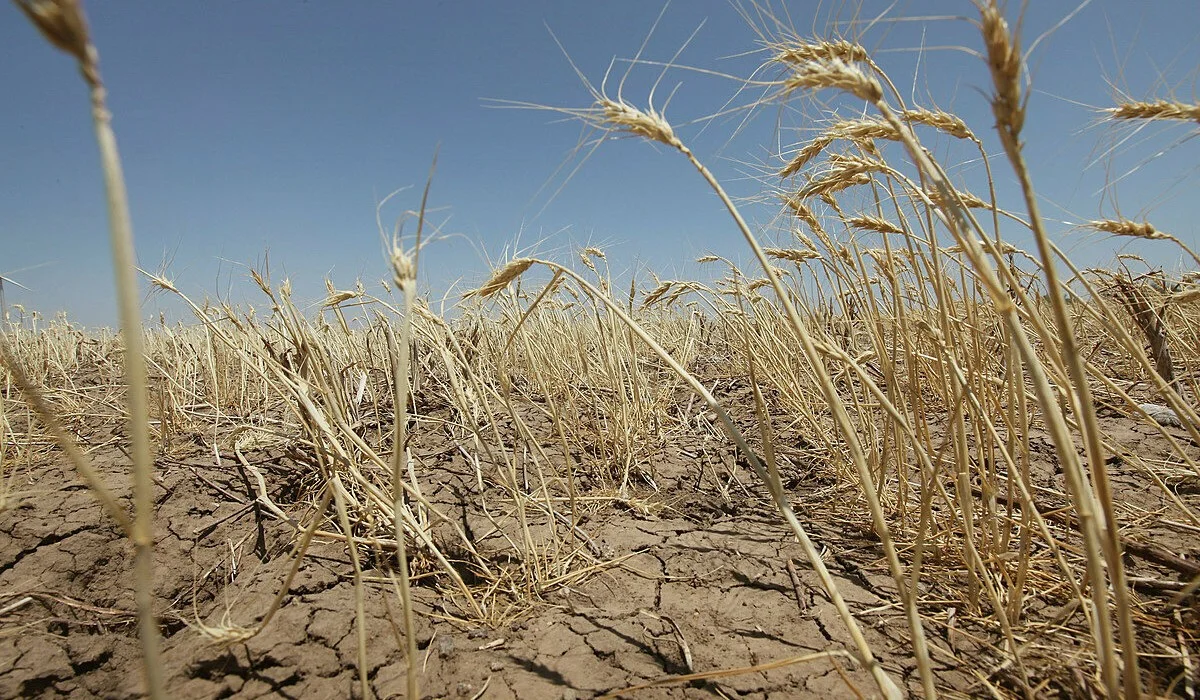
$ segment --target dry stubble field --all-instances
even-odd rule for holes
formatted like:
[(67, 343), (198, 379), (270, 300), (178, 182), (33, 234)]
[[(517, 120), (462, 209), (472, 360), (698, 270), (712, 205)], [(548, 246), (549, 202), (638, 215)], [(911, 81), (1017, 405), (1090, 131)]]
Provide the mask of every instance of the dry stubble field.
[[(858, 43), (764, 32), (768, 105), (830, 90), (869, 116), (824, 115), (819, 132), (780, 154), (767, 190), (782, 202), (776, 231), (753, 231), (713, 177), (659, 113), (595, 91), (592, 107), (572, 113), (602, 132), (632, 134), (689, 160), (730, 211), (730, 226), (758, 261), (752, 270), (712, 256), (716, 282), (646, 279), (614, 283), (603, 250), (584, 249), (575, 263), (516, 257), (445, 317), (415, 294), (417, 243), (396, 240), (383, 293), (334, 287), (314, 315), (297, 310), (288, 281), (252, 271), (264, 302), (255, 310), (192, 300), (163, 274), (146, 274), (152, 286), (192, 307), (194, 322), (135, 330), (141, 352), (129, 353), (119, 334), (84, 331), (63, 320), (20, 319), (5, 328), (0, 406), (0, 695), (8, 697), (413, 697), (458, 698), (992, 696), (999, 697), (1194, 696), (1200, 569), (1200, 427), (1195, 406), (1200, 350), (1197, 274), (1167, 274), (1125, 255), (1108, 270), (1075, 270), (1048, 239), (1020, 147), (1024, 119), (1019, 54), (998, 9), (985, 4), (978, 21), (994, 89), (996, 155), (1026, 196), (1005, 209), (991, 191), (968, 192), (954, 184), (924, 142), (984, 150), (983, 140), (954, 114), (907, 104)], [(1194, 129), (1197, 105), (1157, 102), (1116, 105), (1103, 116), (1113, 120), (1168, 119)], [(1190, 251), (1146, 222), (1094, 220), (1094, 231)], [(95, 55), (73, 49), (69, 1), (34, 22), (87, 67)], [(1033, 244), (1029, 252), (1005, 242), (1016, 226)], [(409, 231), (427, 225), (423, 206), (410, 214)]]

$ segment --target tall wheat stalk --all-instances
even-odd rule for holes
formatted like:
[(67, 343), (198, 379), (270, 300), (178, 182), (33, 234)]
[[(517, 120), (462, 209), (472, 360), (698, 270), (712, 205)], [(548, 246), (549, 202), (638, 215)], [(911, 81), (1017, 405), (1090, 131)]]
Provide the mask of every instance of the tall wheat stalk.
[[(1053, 252), (1039, 212), (1038, 198), (1023, 153), (1020, 137), (1025, 119), (1025, 104), (1021, 97), (1020, 78), (1022, 63), (1019, 46), (1011, 35), (995, 1), (981, 9), (981, 28), (996, 92), (993, 101), (993, 110), (1002, 144), (1021, 186), (1047, 286), (1064, 358), (1073, 384), (1071, 398), (1081, 431), (1099, 510), (1096, 530), (1103, 543), (1103, 558), (1112, 581), (1112, 595), (1115, 602), (1124, 668), (1118, 670), (1109, 630), (1107, 586), (1097, 572), (1093, 579), (1096, 613), (1100, 624), (1097, 633), (1105, 682), (1110, 698), (1118, 697), (1118, 679), (1123, 677), (1125, 696), (1131, 700), (1140, 697), (1137, 645), (1119, 531), (1098, 420), (1084, 362), (1066, 306)], [(1086, 486), (1080, 482), (1079, 502), (1088, 510)]]
[(153, 506), (154, 498), (144, 338), (138, 300), (136, 256), (125, 185), (117, 144), (106, 102), (106, 91), (99, 72), (98, 52), (90, 40), (87, 22), (78, 0), (15, 0), (16, 4), (51, 44), (74, 57), (90, 93), (92, 114), (107, 194), (110, 236), (124, 349), (124, 362), (133, 467), (135, 512), (132, 530), (135, 559), (136, 600), (147, 690), (154, 700), (165, 698), (165, 686), (159, 648), (159, 634), (154, 613)]
[(433, 175), (432, 167), (422, 198), (415, 244), (412, 254), (403, 249), (399, 241), (392, 242), (391, 265), (394, 285), (401, 295), (400, 322), (400, 338), (398, 344), (391, 326), (387, 326), (388, 353), (392, 364), (394, 420), (394, 441), (391, 461), (393, 485), (393, 523), (397, 549), (397, 567), (399, 574), (399, 589), (405, 635), (407, 699), (417, 700), (419, 693), (416, 632), (413, 617), (407, 547), (402, 514), (406, 506), (404, 502), (404, 478), (410, 467), (408, 451), (408, 409), (412, 384), (411, 349), (413, 342), (412, 311), (417, 281), (417, 262), (422, 239), (428, 197)]

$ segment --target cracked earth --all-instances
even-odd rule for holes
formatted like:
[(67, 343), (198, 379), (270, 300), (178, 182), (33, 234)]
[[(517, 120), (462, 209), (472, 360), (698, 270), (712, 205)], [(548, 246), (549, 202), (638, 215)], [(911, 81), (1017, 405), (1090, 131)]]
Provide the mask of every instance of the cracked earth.
[[(662, 505), (654, 509), (600, 508), (584, 523), (593, 547), (618, 562), (546, 595), (540, 603), (487, 628), (449, 619), (438, 589), (418, 584), (414, 590), (422, 697), (573, 700), (592, 697), (670, 676), (758, 665), (851, 646), (848, 633), (799, 548), (727, 450), (678, 452), (666, 457), (656, 473)], [(290, 565), (292, 530), (258, 516), (231, 459), (216, 466), (211, 451), (158, 459), (155, 588), (170, 695), (179, 698), (345, 698), (358, 696), (353, 572), (343, 544), (315, 540), (280, 611), (261, 634), (240, 645), (213, 646), (194, 625), (249, 624), (270, 605)], [(72, 470), (54, 458), (21, 474), (7, 508), (0, 512), (0, 697), (67, 698), (129, 698), (141, 696), (142, 681), (133, 607), (132, 551)], [(891, 676), (917, 696), (919, 690), (907, 631), (877, 542), (859, 515), (843, 512), (849, 497), (819, 480), (797, 477), (793, 501), (872, 647)], [(772, 669), (646, 689), (622, 698), (832, 698), (876, 695), (870, 676), (849, 660), (824, 657)], [(406, 668), (400, 637), (399, 605), (389, 583), (367, 570), (365, 587), (367, 674), (375, 697), (403, 697)], [(994, 639), (962, 622), (956, 630), (930, 627), (931, 654), (940, 688), (968, 692), (975, 680), (970, 670), (995, 664)], [(92, 444), (92, 457), (123, 505), (129, 506), (128, 460), (111, 439)], [(429, 475), (430, 490), (449, 500), (462, 467), (453, 451), (431, 447), (443, 459)], [(275, 501), (288, 508), (287, 456), (265, 452), (247, 457), (275, 476)], [(1163, 531), (1161, 542), (1194, 558), (1200, 547)], [(1053, 668), (1059, 657), (1030, 653), (1026, 663)]]
[[(768, 514), (741, 513), (720, 498), (697, 494), (656, 514), (617, 512), (589, 523), (588, 530), (601, 551), (632, 554), (619, 563), (551, 595), (545, 604), (500, 626), (472, 628), (426, 614), (417, 617), (422, 693), (434, 698), (585, 698), (670, 675), (761, 664), (847, 645), (846, 631), (789, 534)], [(198, 459), (159, 461), (155, 590), (164, 637), (164, 657), (174, 698), (340, 698), (357, 696), (353, 576), (343, 545), (317, 542), (310, 550), (282, 608), (264, 631), (245, 644), (215, 647), (191, 626), (229, 620), (244, 624), (269, 605), (287, 571), (291, 541), (288, 529), (266, 520), (260, 528), (248, 503), (236, 503), (237, 478)], [(0, 514), (0, 697), (136, 697), (142, 682), (132, 603), (131, 550), (72, 471), (51, 463), (25, 475), (27, 490), (16, 506)], [(637, 697), (853, 697), (852, 685), (870, 695), (872, 680), (849, 661), (823, 658), (768, 671), (640, 691)], [(379, 698), (403, 696), (406, 666), (397, 636), (399, 607), (392, 591), (366, 578), (368, 677)], [(885, 585), (885, 576), (852, 571), (838, 578), (846, 598), (856, 610), (883, 609), (863, 617), (869, 640), (880, 651), (903, 644), (900, 621), (870, 586)], [(92, 453), (124, 505), (128, 505), (129, 482), (123, 454), (109, 445)], [(434, 589), (415, 587), (417, 612), (439, 610)], [(912, 674), (903, 652), (886, 663), (897, 679)]]

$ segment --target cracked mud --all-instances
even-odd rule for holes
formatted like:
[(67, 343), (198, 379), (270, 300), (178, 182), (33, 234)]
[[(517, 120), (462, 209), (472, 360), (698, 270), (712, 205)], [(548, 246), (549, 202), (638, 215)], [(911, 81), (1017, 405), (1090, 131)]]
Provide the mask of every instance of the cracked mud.
[[(414, 587), (421, 687), (424, 698), (583, 699), (668, 676), (757, 665), (826, 650), (851, 648), (849, 635), (800, 549), (761, 496), (722, 497), (702, 459), (665, 460), (657, 475), (666, 505), (650, 513), (612, 508), (593, 513), (585, 526), (594, 546), (620, 562), (546, 596), (542, 603), (494, 627), (473, 627), (442, 618), (443, 604), (435, 588)], [(281, 609), (263, 632), (246, 643), (216, 647), (194, 629), (197, 622), (251, 624), (274, 598), (290, 563), (292, 531), (272, 520), (259, 523), (234, 469), (213, 467), (211, 453), (158, 461), (155, 588), (170, 695), (181, 698), (342, 698), (358, 696), (353, 573), (343, 544), (315, 541)], [(0, 519), (0, 697), (138, 698), (142, 682), (133, 604), (130, 548), (71, 470), (50, 462), (22, 475), (22, 497)], [(797, 494), (797, 507), (869, 641), (890, 674), (915, 695), (919, 690), (907, 632), (877, 541), (858, 517), (836, 511), (835, 498), (822, 501)], [(785, 698), (874, 696), (870, 676), (849, 660), (822, 658), (771, 670), (642, 690), (629, 698)], [(367, 675), (377, 698), (403, 697), (406, 668), (398, 629), (399, 606), (391, 587), (366, 573)], [(975, 687), (970, 667), (992, 664), (995, 637), (963, 624), (954, 632), (930, 627), (939, 686), (965, 690)], [(128, 506), (129, 480), (123, 452), (103, 443), (92, 454), (123, 505)], [(1165, 539), (1177, 551), (1196, 553), (1195, 543)], [(1026, 663), (1055, 664), (1054, 654), (1030, 655)], [(263, 453), (254, 457), (267, 465), (281, 456)]]

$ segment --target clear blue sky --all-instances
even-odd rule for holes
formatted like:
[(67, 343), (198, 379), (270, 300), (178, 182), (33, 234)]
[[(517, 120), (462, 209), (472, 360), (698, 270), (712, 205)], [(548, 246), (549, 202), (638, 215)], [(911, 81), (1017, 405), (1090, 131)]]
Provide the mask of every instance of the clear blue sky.
[[(580, 138), (580, 127), (544, 112), (490, 108), (487, 97), (581, 108), (590, 99), (547, 30), (551, 28), (583, 71), (598, 82), (611, 58), (634, 55), (662, 5), (630, 0), (599, 2), (157, 2), (87, 3), (126, 170), (140, 263), (151, 269), (171, 257), (170, 274), (195, 298), (226, 291), (234, 301), (251, 300), (241, 269), (223, 260), (254, 264), (269, 249), (275, 281), (290, 276), (302, 301), (319, 298), (327, 273), (343, 288), (360, 278), (373, 290), (387, 272), (375, 223), (375, 202), (394, 189), (414, 185), (384, 217), (415, 207), (434, 149), (442, 147), (431, 199), (451, 236), (423, 253), (423, 282), (437, 294), (458, 277), (474, 283), (486, 274), (484, 255), (499, 256), (507, 244), (543, 242), (535, 251), (562, 259), (578, 243), (604, 243), (618, 273), (649, 267), (668, 277), (697, 274), (690, 260), (709, 251), (741, 257), (744, 247), (714, 197), (678, 155), (632, 139), (606, 143), (547, 207), (547, 194), (563, 182), (552, 175)], [(1037, 49), (1031, 61), (1035, 83), (1027, 134), (1034, 174), (1056, 236), (1082, 263), (1106, 263), (1127, 241), (1071, 232), (1069, 224), (1111, 213), (1096, 195), (1110, 170), (1119, 174), (1165, 148), (1166, 152), (1121, 182), (1122, 214), (1148, 218), (1196, 247), (1197, 140), (1184, 140), (1196, 128), (1151, 126), (1138, 133), (1100, 125), (1088, 106), (1112, 105), (1115, 85), (1137, 99), (1170, 96), (1196, 102), (1200, 1), (1094, 1)], [(9, 300), (50, 315), (63, 308), (86, 325), (116, 324), (103, 195), (85, 89), (68, 57), (50, 48), (9, 2), (0, 5), (0, 274), (40, 263), (52, 264), (12, 276), (36, 291), (7, 288)], [(961, 18), (882, 24), (865, 36), (906, 94), (957, 112), (991, 140), (986, 71), (978, 60), (944, 45), (980, 46), (977, 31)], [(746, 76), (756, 65), (754, 34), (726, 0), (675, 0), (649, 44), (646, 58), (667, 60), (702, 21), (708, 20), (679, 62)], [(767, 108), (733, 137), (742, 115), (678, 130), (739, 196), (762, 190), (750, 175), (797, 132), (777, 132), (779, 111)], [(679, 126), (720, 109), (737, 90), (734, 83), (678, 70), (667, 75), (661, 95), (682, 82), (667, 116)], [(1076, 7), (1075, 2), (1036, 0), (1026, 16), (1026, 44)], [(969, 1), (899, 1), (891, 16), (976, 15)], [(804, 34), (827, 26), (831, 3), (791, 2), (791, 21)], [(627, 87), (627, 98), (641, 105), (657, 71), (639, 67)], [(1138, 244), (1135, 250), (1171, 267), (1179, 257), (1166, 246)], [(1109, 159), (1087, 168), (1119, 136), (1133, 136)], [(1019, 207), (1004, 169), (1004, 192), (1010, 207)], [(798, 115), (785, 115), (785, 124), (805, 127)], [(863, 16), (885, 6), (868, 0)], [(769, 211), (750, 212), (764, 223)]]

